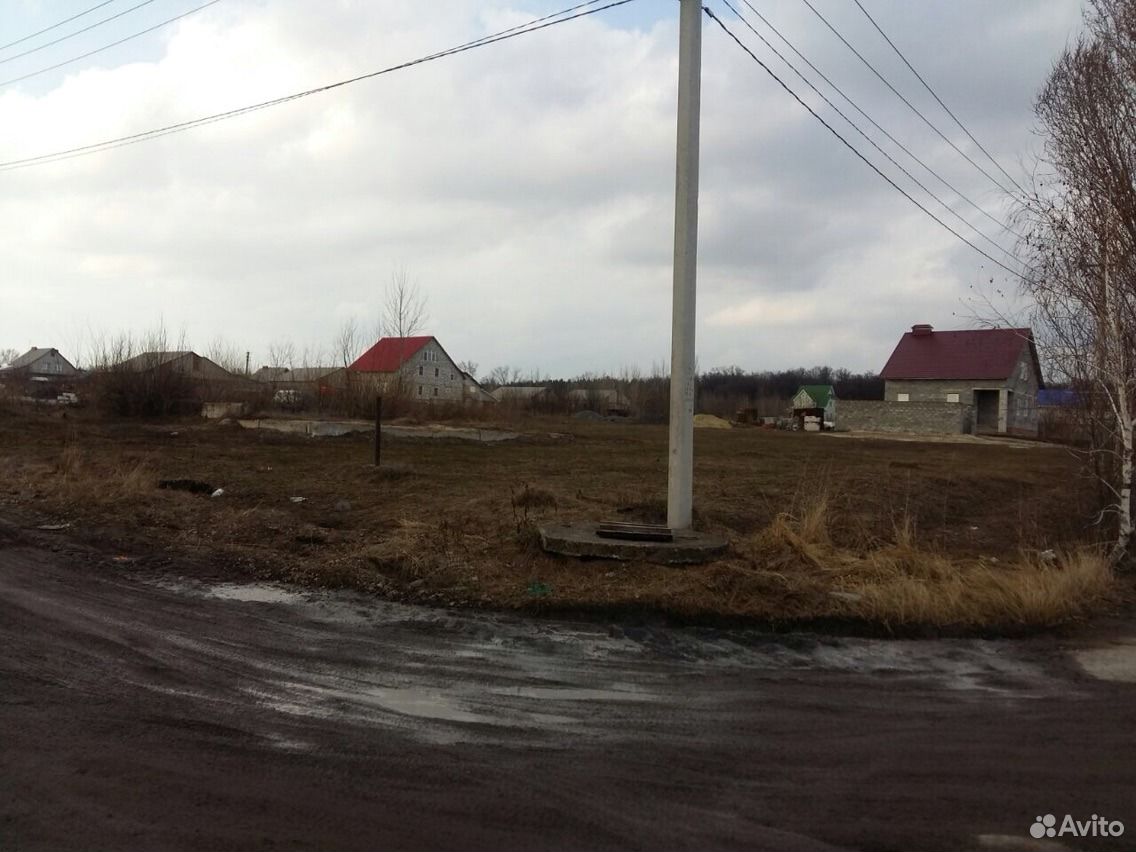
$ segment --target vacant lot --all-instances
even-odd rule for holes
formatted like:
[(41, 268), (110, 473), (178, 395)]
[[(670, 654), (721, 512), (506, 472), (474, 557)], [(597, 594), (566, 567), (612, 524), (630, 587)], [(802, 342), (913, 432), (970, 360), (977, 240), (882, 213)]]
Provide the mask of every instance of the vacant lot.
[[(1115, 601), (1117, 590), (1091, 545), (1091, 488), (1068, 451), (1020, 443), (960, 444), (857, 440), (749, 429), (696, 431), (695, 525), (728, 535), (731, 552), (716, 563), (693, 567), (571, 560), (545, 554), (539, 547), (535, 525), (551, 520), (665, 520), (666, 427), (567, 420), (523, 420), (521, 440), (493, 445), (437, 440), (395, 440), (384, 444), (382, 468), (372, 468), (369, 437), (313, 439), (191, 421), (135, 424), (9, 410), (0, 414), (0, 515), (27, 525), (70, 525), (56, 534), (110, 548), (120, 557), (207, 563), (224, 572), (362, 589), (393, 598), (535, 610), (653, 611), (683, 618), (738, 617), (785, 623), (814, 619), (897, 628), (1009, 630), (1079, 619)], [(225, 491), (221, 497), (157, 487), (162, 479), (192, 480)]]

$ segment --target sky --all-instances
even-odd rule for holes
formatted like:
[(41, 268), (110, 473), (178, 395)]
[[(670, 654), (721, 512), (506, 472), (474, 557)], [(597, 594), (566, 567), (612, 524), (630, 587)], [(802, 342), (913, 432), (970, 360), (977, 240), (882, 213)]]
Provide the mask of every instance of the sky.
[[(222, 0), (135, 39), (54, 70), (12, 81), (140, 32), (203, 4), (195, 0), (117, 0), (0, 52), (0, 347), (54, 346), (80, 364), (115, 335), (142, 337), (156, 329), (198, 351), (249, 351), (254, 368), (287, 343), (309, 363), (335, 363), (337, 332), (352, 318), (374, 342), (388, 283), (402, 271), (429, 300), (424, 333), (435, 335), (455, 360), (476, 363), (482, 376), (500, 364), (547, 377), (657, 369), (669, 363), (679, 3), (644, 0), (222, 122), (83, 157), (5, 171), (4, 163), (132, 134), (302, 91), (444, 50), (573, 5), (532, 0)], [(844, 147), (710, 19), (703, 17), (697, 336), (698, 369), (770, 370), (823, 364), (878, 372), (903, 331), (918, 322), (948, 330), (1020, 315), (1015, 279), (930, 218)], [(860, 0), (879, 25), (1000, 166), (1025, 187), (1041, 148), (1032, 111), (1033, 100), (1061, 50), (1081, 31), (1079, 0)], [(926, 173), (814, 76), (744, 4), (735, 6), (883, 148), (976, 229), (1012, 253), (1015, 237), (1000, 226), (1013, 211), (1013, 198), (951, 148), (872, 73), (802, 0), (751, 0), (755, 8), (860, 107), (970, 202)], [(934, 100), (851, 0), (809, 0), (819, 13), (942, 133), (1004, 186), (1015, 189)], [(954, 229), (1012, 268), (1017, 264), (915, 186), (789, 71), (720, 0), (704, 0), (711, 10), (817, 112), (893, 180)], [(4, 0), (0, 44), (7, 44), (93, 7), (98, 0)], [(72, 37), (67, 35), (120, 12), (122, 16)]]

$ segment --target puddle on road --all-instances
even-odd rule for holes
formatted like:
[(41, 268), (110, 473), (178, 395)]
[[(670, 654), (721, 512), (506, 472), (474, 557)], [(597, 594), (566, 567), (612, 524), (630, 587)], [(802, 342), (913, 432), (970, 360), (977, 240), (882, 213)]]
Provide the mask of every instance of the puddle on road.
[(1074, 658), (1084, 671), (1093, 677), (1104, 680), (1128, 683), (1136, 683), (1136, 639), (1128, 639), (1109, 647), (1096, 648), (1074, 652)]
[(294, 714), (322, 716), (341, 715), (346, 709), (374, 708), (402, 716), (439, 721), (495, 725), (507, 724), (504, 720), (470, 711), (452, 699), (438, 692), (412, 687), (367, 686), (349, 689), (298, 683), (282, 683), (278, 685), (289, 698), (285, 701), (266, 702), (276, 709)]
[(657, 696), (628, 686), (622, 686), (606, 689), (565, 687), (517, 687), (493, 688), (489, 690), (492, 694), (542, 700), (561, 701), (649, 702), (660, 700)]
[(370, 688), (361, 693), (383, 708), (396, 713), (420, 718), (465, 723), (500, 724), (497, 720), (459, 708), (454, 702), (440, 695), (411, 688)]
[(302, 594), (268, 584), (220, 584), (208, 588), (205, 593), (209, 597), (246, 602), (293, 604), (303, 602), (306, 597)]

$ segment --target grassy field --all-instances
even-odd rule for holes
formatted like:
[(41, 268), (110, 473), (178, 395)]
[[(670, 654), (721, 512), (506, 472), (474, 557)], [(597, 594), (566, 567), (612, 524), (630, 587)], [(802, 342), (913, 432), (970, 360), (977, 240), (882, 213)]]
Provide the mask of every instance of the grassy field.
[[(869, 440), (744, 428), (696, 430), (695, 526), (724, 533), (732, 543), (727, 557), (704, 566), (678, 567), (559, 558), (541, 551), (535, 526), (548, 520), (665, 520), (666, 427), (563, 419), (522, 421), (522, 440), (494, 445), (428, 439), (385, 442), (382, 469), (374, 469), (368, 436), (312, 439), (190, 421), (140, 423), (0, 410), (0, 515), (38, 522), (69, 523), (68, 533), (130, 555), (161, 553), (207, 561), (233, 572), (321, 585), (350, 586), (393, 598), (538, 611), (653, 612), (686, 619), (725, 618), (791, 624), (818, 619), (892, 629), (1011, 630), (1062, 623), (1098, 612), (1116, 596), (1114, 582), (1091, 542), (1090, 489), (1071, 454), (1059, 448), (1015, 442), (959, 443)], [(225, 490), (221, 498), (157, 488), (160, 479), (190, 478)]]

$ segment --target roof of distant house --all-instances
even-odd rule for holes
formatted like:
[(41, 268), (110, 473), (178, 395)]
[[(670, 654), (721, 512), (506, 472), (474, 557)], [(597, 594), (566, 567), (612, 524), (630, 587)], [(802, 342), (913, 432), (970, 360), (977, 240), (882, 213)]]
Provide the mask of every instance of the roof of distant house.
[(1081, 398), (1077, 391), (1070, 389), (1043, 389), (1038, 391), (1037, 400), (1039, 406), (1052, 407), (1072, 407), (1080, 404)]
[(334, 367), (301, 367), (295, 368), (262, 366), (253, 376), (256, 381), (278, 383), (296, 382), (297, 383), (318, 381), (342, 368)]
[(381, 339), (351, 364), (348, 369), (363, 372), (396, 372), (434, 338), (430, 336), (416, 336), (414, 337), (387, 337)]
[(190, 350), (180, 350), (178, 351), (158, 351), (144, 352), (119, 362), (116, 366), (142, 371), (148, 370), (176, 360), (184, 356), (197, 354)]
[[(54, 353), (59, 354), (57, 349), (51, 348), (46, 348), (34, 347), (11, 362), (5, 369), (16, 370), (25, 368), (31, 366), (44, 357)], [(70, 362), (60, 354), (60, 357), (70, 365)]]
[(1004, 380), (1011, 376), (1025, 346), (1028, 350), (1041, 385), (1041, 371), (1031, 329), (1021, 328), (935, 331), (928, 325), (918, 325), (903, 335), (881, 373), (881, 378), (888, 380)]
[(507, 399), (514, 400), (522, 399), (527, 400), (532, 399), (542, 394), (547, 390), (546, 386), (517, 386), (502, 386), (497, 388), (491, 392), (492, 396), (499, 401)]
[(823, 385), (816, 384), (812, 385), (804, 385), (800, 386), (794, 398), (803, 391), (808, 394), (818, 408), (825, 408), (831, 398), (835, 398), (835, 393), (834, 388), (830, 385)]

